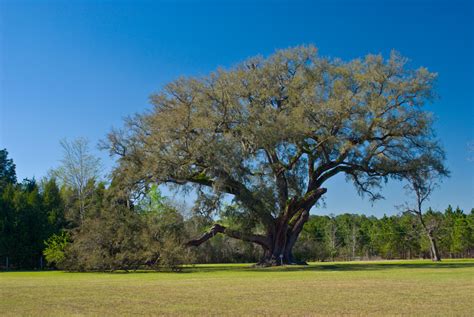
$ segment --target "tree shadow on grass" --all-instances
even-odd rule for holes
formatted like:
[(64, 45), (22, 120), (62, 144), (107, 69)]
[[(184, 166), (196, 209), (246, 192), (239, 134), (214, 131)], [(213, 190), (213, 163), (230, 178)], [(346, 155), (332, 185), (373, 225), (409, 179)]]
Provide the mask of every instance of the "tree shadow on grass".
[[(191, 265), (183, 267), (181, 271), (175, 272), (167, 270), (148, 270), (126, 271), (120, 270), (116, 271), (102, 272), (95, 271), (90, 273), (115, 274), (168, 273), (180, 274), (193, 273), (244, 272), (263, 272), (270, 273), (307, 271), (322, 272), (355, 271), (377, 271), (397, 269), (449, 269), (474, 268), (474, 260), (444, 261), (440, 262), (422, 261), (388, 261), (366, 262), (324, 262), (312, 263), (308, 265), (290, 265), (275, 267), (257, 267), (252, 264), (211, 264)], [(49, 271), (33, 270), (23, 270), (19, 271), (0, 271), (0, 273), (5, 272), (54, 272), (54, 270)], [(69, 273), (85, 273), (83, 272), (66, 272)]]
[(375, 271), (397, 269), (441, 269), (474, 268), (474, 261), (460, 262), (412, 262), (388, 262), (364, 262), (330, 263), (326, 262), (316, 263), (312, 263), (308, 265), (293, 265), (274, 267), (256, 267), (250, 264), (238, 266), (232, 265), (199, 265), (185, 268), (182, 272), (215, 272), (224, 271), (247, 272), (286, 272), (309, 271)]
[(293, 266), (283, 267), (281, 271), (371, 271), (380, 270), (403, 269), (443, 269), (447, 268), (452, 269), (474, 267), (474, 262), (457, 262), (453, 263), (449, 262), (433, 263), (434, 262), (422, 263), (385, 263), (381, 262), (375, 263), (365, 263), (347, 262), (349, 263), (325, 264), (314, 264), (306, 266), (291, 267)]
[(107, 272), (110, 274), (145, 273), (175, 273), (179, 274), (196, 273), (241, 272), (273, 272), (277, 273), (281, 272), (316, 271), (324, 272), (351, 271), (378, 271), (396, 269), (445, 269), (474, 268), (474, 261), (452, 261), (432, 262), (428, 260), (424, 261), (400, 261), (356, 262), (324, 262), (312, 263), (308, 265), (290, 265), (274, 267), (259, 267), (252, 264), (203, 264), (184, 266), (180, 272), (143, 270), (125, 272), (123, 271)]

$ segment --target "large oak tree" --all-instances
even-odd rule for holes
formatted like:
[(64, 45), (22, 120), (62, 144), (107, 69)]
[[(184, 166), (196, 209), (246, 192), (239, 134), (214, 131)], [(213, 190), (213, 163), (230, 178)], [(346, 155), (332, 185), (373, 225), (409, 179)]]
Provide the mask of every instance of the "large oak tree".
[[(153, 183), (195, 186), (202, 201), (232, 196), (243, 224), (230, 228), (217, 223), (207, 232), (188, 244), (197, 246), (219, 233), (260, 245), (264, 250), (264, 264), (296, 263), (292, 255), (292, 249), (313, 207), (328, 190), (323, 186), (331, 178), (344, 173), (359, 192), (373, 199), (381, 198), (377, 188), (390, 178), (399, 179), (423, 166), (443, 169), (444, 154), (433, 134), (431, 115), (422, 108), (433, 96), (433, 85), (436, 75), (423, 68), (415, 70), (407, 69), (405, 59), (395, 52), (386, 60), (377, 54), (346, 62), (336, 59), (319, 57), (313, 46), (303, 46), (279, 51), (267, 58), (259, 57), (252, 58), (228, 70), (220, 69), (206, 77), (194, 78), (181, 78), (165, 86), (162, 91), (150, 97), (154, 109), (127, 119), (124, 129), (111, 131), (108, 138), (111, 152), (119, 156), (119, 166), (116, 172), (134, 193)], [(344, 194), (336, 189), (331, 193), (343, 198)]]

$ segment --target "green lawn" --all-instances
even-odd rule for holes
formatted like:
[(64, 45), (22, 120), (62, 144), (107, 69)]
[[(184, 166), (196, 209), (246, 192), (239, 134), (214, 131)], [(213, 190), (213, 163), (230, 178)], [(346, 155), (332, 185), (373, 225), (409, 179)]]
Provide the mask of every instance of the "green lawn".
[(42, 316), (75, 315), (227, 315), (239, 316), (246, 315), (293, 315), (297, 316), (320, 315), (405, 315), (474, 316), (474, 260), (447, 260), (437, 264), (426, 261), (406, 261), (315, 263), (305, 267), (293, 267), (254, 269), (247, 265), (202, 265), (187, 269), (181, 273), (76, 273), (54, 272), (0, 272), (0, 315), (27, 315)]

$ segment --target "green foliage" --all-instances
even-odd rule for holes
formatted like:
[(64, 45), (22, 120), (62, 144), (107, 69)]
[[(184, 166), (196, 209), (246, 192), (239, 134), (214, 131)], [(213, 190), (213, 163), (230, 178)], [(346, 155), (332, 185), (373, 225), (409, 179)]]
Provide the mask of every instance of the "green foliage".
[(99, 217), (86, 218), (78, 229), (72, 236), (72, 242), (70, 246), (67, 250), (67, 257), (64, 263), (64, 268), (69, 270), (88, 271), (93, 270), (106, 271), (110, 271), (122, 269), (137, 269), (150, 258), (150, 261), (153, 255), (151, 250), (146, 250), (141, 242), (141, 223), (137, 217), (123, 208), (104, 210)]
[(313, 216), (305, 225), (303, 231), (299, 240), (295, 247), (295, 256), (301, 259), (321, 261), (324, 261), (335, 256), (337, 252), (335, 248), (336, 242), (333, 240), (332, 231), (333, 222), (331, 218), (326, 216), (318, 217)]
[(44, 181), (42, 185), (42, 197), (43, 201), (42, 205), (42, 209), (46, 212), (48, 225), (50, 227), (50, 231), (48, 235), (50, 235), (61, 231), (67, 224), (65, 216), (65, 206), (64, 201), (59, 188), (54, 178)]
[(66, 249), (70, 242), (70, 234), (64, 231), (59, 232), (61, 233), (54, 234), (48, 238), (45, 242), (45, 249), (43, 250), (43, 254), (49, 265), (61, 268), (63, 263), (66, 258)]
[(142, 268), (177, 270), (183, 264), (189, 261), (189, 251), (184, 246), (185, 233), (183, 217), (167, 203), (157, 188), (153, 188), (145, 198), (135, 208), (131, 209), (121, 203), (122, 199), (116, 198), (117, 190), (113, 186), (106, 191), (99, 214), (94, 214), (85, 218), (80, 226), (73, 232), (71, 245), (67, 249), (64, 267), (69, 270), (94, 271), (136, 270)]
[(473, 247), (474, 243), (473, 236), (474, 231), (474, 227), (472, 221), (472, 215), (471, 217), (464, 215), (458, 217), (454, 222), (452, 230), (452, 244), (450, 250), (452, 252), (455, 254), (459, 254), (462, 256), (466, 254), (466, 251)]
[(0, 255), (8, 257), (11, 268), (30, 268), (38, 266), (41, 260), (43, 243), (54, 230), (48, 221), (47, 211), (43, 207), (43, 195), (37, 183), (33, 180), (25, 180), (19, 184), (8, 184), (0, 197), (0, 204), (2, 207), (0, 211)]
[[(344, 260), (380, 258), (391, 259), (430, 258), (430, 244), (416, 216), (410, 213), (403, 213), (396, 216), (385, 216), (379, 219), (362, 215), (346, 214), (331, 217), (325, 216), (311, 216), (304, 229), (300, 239), (295, 247), (295, 254), (304, 259), (321, 261), (338, 259)], [(443, 257), (447, 258), (458, 257), (473, 257), (474, 249), (472, 214), (466, 214), (458, 208), (454, 212), (452, 207), (448, 207), (444, 213), (429, 209), (424, 215), (425, 220), (433, 230), (432, 234), (439, 240), (439, 250)]]
[(161, 193), (161, 192), (156, 184), (153, 184), (147, 192), (145, 196), (141, 199), (136, 207), (139, 212), (146, 213), (160, 213), (166, 208), (165, 203), (165, 197)]
[(17, 180), (16, 181), (16, 176), (15, 165), (12, 159), (8, 157), (8, 152), (6, 149), (2, 149), (1, 151), (0, 149), (0, 192), (5, 188), (7, 184), (15, 184)]

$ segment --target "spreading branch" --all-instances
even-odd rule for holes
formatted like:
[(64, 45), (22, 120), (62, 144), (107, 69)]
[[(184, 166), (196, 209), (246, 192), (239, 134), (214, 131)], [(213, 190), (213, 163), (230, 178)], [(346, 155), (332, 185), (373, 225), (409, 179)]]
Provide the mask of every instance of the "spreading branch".
[(266, 249), (270, 249), (270, 244), (268, 240), (265, 236), (254, 234), (249, 233), (245, 233), (230, 229), (222, 225), (218, 224), (214, 224), (209, 231), (205, 233), (200, 237), (196, 239), (188, 241), (186, 244), (188, 246), (198, 246), (220, 233), (239, 240), (255, 243), (260, 245)]

